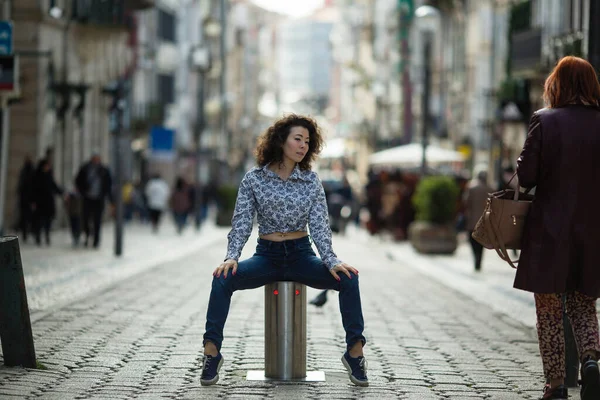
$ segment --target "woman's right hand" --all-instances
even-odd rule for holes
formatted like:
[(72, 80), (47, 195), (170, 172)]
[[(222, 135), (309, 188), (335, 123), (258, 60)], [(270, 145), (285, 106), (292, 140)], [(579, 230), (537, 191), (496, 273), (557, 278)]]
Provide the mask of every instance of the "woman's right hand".
[(223, 274), (224, 279), (226, 279), (228, 274), (228, 271), (231, 270), (233, 275), (235, 275), (237, 270), (238, 265), (237, 261), (236, 261), (232, 259), (229, 259), (224, 262), (218, 267), (217, 267), (213, 273), (213, 277), (219, 278), (222, 272)]

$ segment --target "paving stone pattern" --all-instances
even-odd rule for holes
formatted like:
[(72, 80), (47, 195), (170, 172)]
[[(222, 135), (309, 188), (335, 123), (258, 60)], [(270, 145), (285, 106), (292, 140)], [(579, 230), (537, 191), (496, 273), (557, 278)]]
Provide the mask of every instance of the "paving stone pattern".
[[(359, 388), (350, 383), (340, 360), (345, 347), (336, 293), (330, 292), (329, 301), (322, 309), (308, 308), (308, 370), (324, 370), (327, 378), (326, 383), (270, 383), (245, 381), (247, 370), (263, 369), (264, 289), (235, 293), (225, 332), (226, 339), (222, 350), (225, 360), (219, 384), (206, 388), (199, 385), (201, 344), (212, 271), (222, 258), (225, 241), (200, 249), (197, 253), (177, 261), (169, 262), (126, 279), (107, 290), (57, 310), (36, 321), (33, 327), (38, 358), (49, 370), (36, 370), (0, 367), (0, 398), (41, 399), (200, 399), (207, 398), (248, 399), (486, 399), (537, 399), (543, 382), (536, 339), (532, 329), (475, 301), (408, 266), (411, 256), (389, 260), (381, 249), (370, 242), (349, 236), (336, 238), (334, 243), (339, 256), (360, 270), (361, 287), (366, 327), (369, 388)], [(251, 255), (252, 238), (243, 256)], [(317, 292), (310, 289), (309, 298)]]
[(53, 241), (50, 247), (45, 246), (39, 247), (30, 242), (24, 243), (20, 241), (22, 260), (27, 288), (28, 304), (34, 319), (46, 314), (49, 310), (74, 301), (80, 298), (151, 267), (173, 260), (192, 253), (199, 247), (204, 246), (227, 234), (227, 230), (210, 224), (204, 224), (200, 232), (191, 227), (185, 230), (181, 236), (177, 234), (173, 225), (166, 219), (157, 234), (153, 234), (149, 224), (130, 223), (125, 226), (122, 255), (118, 258), (114, 256), (114, 224), (107, 224), (103, 227), (101, 244), (99, 249), (86, 248), (82, 246), (73, 249), (69, 232), (62, 230), (53, 233)]

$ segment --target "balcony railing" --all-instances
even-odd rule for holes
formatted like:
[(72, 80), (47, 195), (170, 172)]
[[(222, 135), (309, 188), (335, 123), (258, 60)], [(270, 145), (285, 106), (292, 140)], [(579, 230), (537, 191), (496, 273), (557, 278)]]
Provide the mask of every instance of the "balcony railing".
[(511, 40), (511, 63), (512, 71), (516, 73), (534, 70), (538, 69), (542, 61), (542, 38), (541, 29), (537, 28), (524, 31), (513, 34)]
[(127, 9), (132, 10), (142, 10), (154, 7), (156, 2), (155, 0), (128, 0), (126, 5)]
[(127, 16), (130, 11), (143, 10), (154, 6), (155, 0), (73, 0), (73, 19), (81, 23), (97, 24), (102, 25), (127, 25), (128, 21)]

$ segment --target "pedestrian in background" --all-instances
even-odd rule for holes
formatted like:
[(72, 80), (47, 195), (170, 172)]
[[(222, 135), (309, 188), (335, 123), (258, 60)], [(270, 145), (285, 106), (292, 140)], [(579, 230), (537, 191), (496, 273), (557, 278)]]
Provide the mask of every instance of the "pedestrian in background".
[(205, 200), (203, 197), (203, 185), (199, 182), (195, 182), (195, 184), (189, 186), (191, 206), (191, 212), (193, 216), (196, 229), (199, 230), (205, 218)]
[(73, 247), (77, 247), (79, 244), (81, 233), (81, 223), (83, 208), (83, 200), (81, 195), (77, 191), (75, 187), (74, 189), (68, 192), (65, 197), (65, 208), (67, 213), (69, 217), (69, 221), (71, 230), (72, 240)]
[(398, 221), (398, 229), (401, 235), (396, 235), (396, 241), (400, 237), (405, 241), (408, 237), (408, 228), (414, 221), (416, 212), (412, 201), (419, 179), (418, 175), (409, 173), (407, 172), (402, 175), (402, 182), (403, 184), (401, 198), (398, 205), (397, 219)]
[(145, 192), (147, 199), (149, 214), (153, 232), (157, 234), (161, 217), (164, 211), (167, 209), (169, 200), (170, 192), (169, 186), (159, 173), (155, 173), (146, 185)]
[[(292, 114), (277, 121), (260, 137), (257, 152), (257, 167), (247, 172), (240, 184), (236, 203), (225, 261), (215, 270), (207, 313), (201, 385), (213, 385), (219, 380), (218, 372), (224, 360), (220, 352), (223, 339), (223, 332), (233, 291), (256, 288), (272, 282), (285, 280), (298, 282), (321, 289), (332, 289), (340, 292), (339, 299), (343, 325), (346, 332), (346, 351), (341, 359), (349, 373), (351, 381), (357, 385), (367, 386), (366, 361), (363, 355), (363, 350), (366, 340), (363, 334), (364, 325), (358, 281), (358, 270), (338, 259), (332, 248), (332, 233), (329, 225), (327, 205), (324, 188), (317, 174), (311, 170), (312, 163), (320, 151), (323, 143), (320, 129), (313, 119)], [(255, 215), (258, 221), (259, 238), (255, 256), (237, 263), (243, 248), (251, 232)], [(317, 257), (313, 251), (307, 230), (307, 224), (315, 244), (321, 256)]]
[(211, 179), (207, 184), (203, 185), (202, 192), (202, 198), (201, 215), (203, 222), (207, 219), (211, 206), (215, 205), (217, 201), (218, 183), (216, 179)]
[(133, 218), (135, 207), (135, 196), (136, 198), (135, 188), (132, 182), (128, 180), (123, 184), (122, 189), (122, 194), (121, 192), (122, 197), (124, 213), (124, 220), (129, 223)]
[(547, 107), (534, 113), (531, 118), (527, 138), (516, 166), (520, 185), (526, 188), (536, 188), (535, 198), (525, 222), (520, 259), (515, 280), (515, 288), (533, 292), (536, 306), (538, 338), (545, 376), (548, 382), (543, 399), (566, 399), (568, 395), (565, 383), (565, 343), (563, 325), (563, 297), (566, 297), (566, 312), (571, 321), (581, 363), (581, 399), (586, 400), (600, 400), (600, 374), (597, 360), (600, 355), (600, 340), (595, 300), (600, 296), (600, 269), (597, 249), (600, 242), (600, 209), (597, 204), (600, 193), (600, 86), (593, 66), (583, 59), (569, 56), (561, 59), (545, 83), (543, 96)]
[(368, 182), (365, 187), (366, 201), (365, 206), (369, 213), (369, 219), (366, 224), (367, 229), (371, 235), (378, 234), (383, 224), (381, 220), (380, 214), (382, 206), (381, 197), (382, 199), (382, 182), (381, 180), (382, 174), (378, 174), (371, 169), (368, 174)]
[(48, 160), (43, 159), (39, 162), (34, 176), (33, 183), (33, 222), (35, 239), (37, 245), (41, 245), (41, 236), (43, 231), (45, 235), (45, 240), (47, 245), (51, 244), (50, 234), (52, 221), (56, 214), (55, 196), (63, 194), (63, 189), (58, 186), (53, 177), (51, 165)]
[(475, 179), (466, 190), (464, 196), (464, 208), (465, 224), (474, 257), (474, 265), (475, 271), (480, 271), (482, 262), (483, 253), (484, 247), (471, 236), (477, 222), (483, 213), (485, 208), (488, 196), (493, 190), (487, 183), (487, 171), (479, 171)]
[(25, 158), (23, 166), (20, 171), (17, 189), (19, 202), (19, 229), (22, 236), (23, 242), (27, 242), (28, 234), (32, 227), (33, 216), (32, 207), (34, 187), (35, 167), (31, 158), (28, 154)]
[(170, 200), (171, 207), (176, 226), (177, 233), (181, 234), (186, 224), (188, 215), (192, 207), (191, 197), (191, 193), (185, 181), (182, 177), (177, 177), (175, 187)]
[(147, 200), (144, 189), (144, 185), (138, 180), (134, 185), (134, 190), (133, 192), (134, 196), (133, 201), (134, 212), (138, 215), (140, 223), (144, 224), (148, 222), (149, 216), (147, 206)]
[[(85, 237), (84, 246), (88, 247), (90, 236), (93, 235), (93, 247), (98, 249), (100, 242), (100, 236), (102, 220), (106, 198), (113, 204), (112, 181), (111, 175), (107, 167), (102, 164), (100, 155), (96, 153), (91, 156), (90, 161), (81, 166), (76, 178), (76, 187), (83, 198), (82, 221)], [(89, 229), (92, 224), (92, 230)]]

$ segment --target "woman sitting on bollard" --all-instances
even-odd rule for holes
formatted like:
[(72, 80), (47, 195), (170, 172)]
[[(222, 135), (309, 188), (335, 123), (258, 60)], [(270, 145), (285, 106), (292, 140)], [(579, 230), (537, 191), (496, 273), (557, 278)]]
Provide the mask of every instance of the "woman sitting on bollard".
[[(328, 220), (328, 212), (324, 189), (316, 173), (310, 170), (312, 163), (321, 150), (323, 141), (320, 129), (314, 120), (307, 117), (291, 114), (277, 121), (260, 136), (256, 153), (258, 166), (247, 172), (240, 184), (233, 218), (225, 260), (214, 272), (207, 314), (201, 385), (216, 384), (219, 378), (218, 372), (224, 360), (220, 352), (224, 330), (233, 291), (257, 288), (276, 281), (294, 281), (319, 289), (332, 289), (340, 292), (339, 299), (343, 325), (346, 332), (347, 349), (342, 358), (342, 362), (350, 374), (350, 380), (356, 385), (367, 386), (366, 363), (362, 349), (366, 342), (363, 332), (364, 326), (358, 280), (358, 271), (353, 267), (339, 260), (332, 248), (332, 235)], [(238, 262), (242, 249), (251, 233), (255, 214), (258, 220), (259, 238), (255, 253), (251, 258)], [(321, 257), (315, 256), (307, 230), (307, 225)]]
[(600, 86), (593, 66), (582, 58), (564, 57), (545, 81), (544, 99), (548, 107), (534, 113), (531, 119), (528, 135), (518, 162), (517, 171), (520, 185), (527, 188), (536, 187), (535, 199), (528, 214), (524, 228), (520, 260), (516, 274), (515, 287), (534, 293), (539, 344), (547, 384), (542, 399), (567, 399), (565, 359), (565, 341), (563, 323), (563, 296), (566, 296), (566, 312), (571, 321), (581, 363), (581, 399), (586, 400), (600, 400), (600, 373), (597, 360), (600, 355), (600, 342), (598, 321), (596, 313), (596, 300), (600, 295), (600, 273), (597, 248), (600, 241), (600, 211), (598, 204), (600, 162), (597, 157), (600, 152)]

